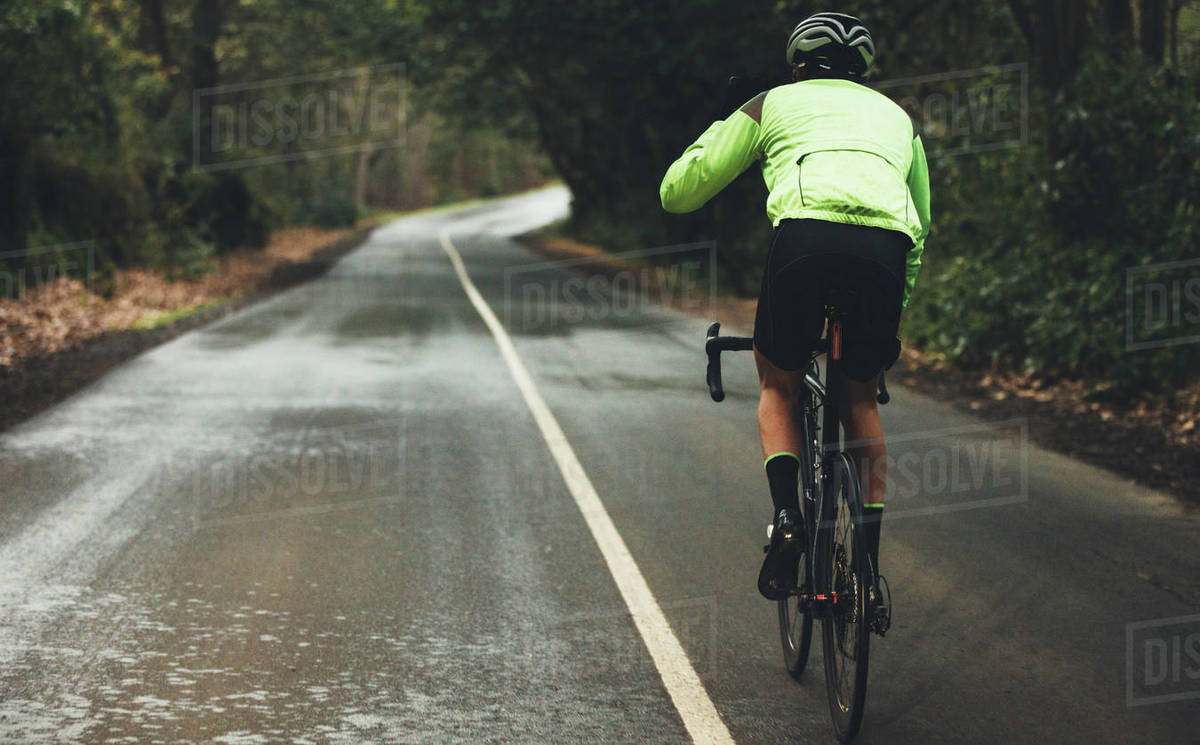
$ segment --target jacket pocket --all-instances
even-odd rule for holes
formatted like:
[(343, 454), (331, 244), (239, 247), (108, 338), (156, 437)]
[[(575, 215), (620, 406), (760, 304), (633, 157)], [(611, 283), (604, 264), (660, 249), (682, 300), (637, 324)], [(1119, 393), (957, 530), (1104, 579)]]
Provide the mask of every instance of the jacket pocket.
[(801, 206), (863, 217), (907, 222), (910, 201), (906, 180), (894, 166), (882, 156), (863, 150), (837, 148), (809, 151), (797, 160), (797, 183)]

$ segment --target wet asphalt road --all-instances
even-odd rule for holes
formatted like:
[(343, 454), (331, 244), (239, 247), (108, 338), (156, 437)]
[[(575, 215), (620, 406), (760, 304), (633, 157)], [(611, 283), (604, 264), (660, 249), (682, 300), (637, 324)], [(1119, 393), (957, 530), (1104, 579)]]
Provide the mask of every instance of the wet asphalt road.
[[(602, 557), (492, 337), (468, 299), (437, 239), (447, 229), (480, 291), (503, 322), (734, 740), (739, 743), (832, 742), (818, 652), (800, 685), (782, 671), (773, 607), (753, 589), (769, 510), (755, 432), (753, 363), (743, 355), (726, 362), (727, 403), (709, 403), (702, 384), (702, 321), (648, 304), (634, 275), (625, 287), (582, 266), (549, 266), (504, 236), (545, 223), (566, 210), (566, 192), (555, 190), (412, 217), (382, 229), (326, 276), (140, 356), (57, 407), (0, 436), (0, 743), (686, 742), (691, 741)], [(898, 608), (893, 632), (875, 645), (863, 743), (1200, 743), (1200, 669), (1200, 518), (1160, 495), (1030, 445), (1025, 422), (980, 422), (935, 401), (898, 388), (883, 413), (895, 460), (882, 559)], [(680, 250), (676, 276), (706, 287), (688, 250)]]

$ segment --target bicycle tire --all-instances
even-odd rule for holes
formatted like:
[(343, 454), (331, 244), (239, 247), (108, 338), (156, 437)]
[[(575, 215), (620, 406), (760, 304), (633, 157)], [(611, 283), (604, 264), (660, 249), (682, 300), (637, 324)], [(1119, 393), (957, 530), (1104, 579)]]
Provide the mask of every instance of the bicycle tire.
[(847, 744), (858, 734), (864, 714), (868, 673), (870, 633), (866, 617), (866, 552), (862, 536), (861, 487), (855, 466), (845, 453), (838, 452), (829, 461), (828, 488), (822, 502), (823, 519), (819, 530), (823, 538), (819, 543), (819, 562), (823, 585), (838, 594), (839, 601), (822, 620), (824, 663), (828, 700), (837, 740)]
[[(788, 598), (778, 601), (778, 613), (781, 641), (786, 669), (792, 678), (799, 680), (806, 668), (809, 657), (813, 632), (813, 620), (811, 614), (801, 611), (799, 597), (794, 595)], [(801, 568), (799, 576), (803, 577), (803, 568)]]

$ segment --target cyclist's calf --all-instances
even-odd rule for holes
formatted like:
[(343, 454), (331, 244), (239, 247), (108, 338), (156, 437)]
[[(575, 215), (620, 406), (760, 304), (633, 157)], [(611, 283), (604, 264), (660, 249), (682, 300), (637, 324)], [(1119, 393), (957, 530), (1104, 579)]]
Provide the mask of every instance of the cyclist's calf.
[(877, 377), (865, 382), (843, 379), (843, 389), (845, 393), (842, 409), (843, 424), (846, 438), (847, 451), (855, 460), (864, 492), (863, 503), (883, 504), (885, 500), (887, 471), (886, 448), (876, 400), (878, 381)]
[(780, 452), (801, 453), (802, 449), (800, 429), (795, 418), (795, 407), (804, 384), (804, 371), (785, 371), (775, 366), (756, 349), (755, 358), (760, 380), (760, 398), (758, 410), (758, 423), (764, 458)]

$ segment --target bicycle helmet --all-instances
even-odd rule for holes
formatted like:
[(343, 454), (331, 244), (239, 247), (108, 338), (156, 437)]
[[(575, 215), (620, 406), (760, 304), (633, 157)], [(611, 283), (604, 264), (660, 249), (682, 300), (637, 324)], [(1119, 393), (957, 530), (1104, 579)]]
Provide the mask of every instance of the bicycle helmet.
[(837, 76), (860, 77), (866, 73), (875, 56), (875, 47), (870, 33), (858, 18), (841, 13), (825, 12), (815, 14), (798, 24), (792, 32), (787, 47), (787, 59), (789, 64), (801, 64), (810, 69), (811, 74)]

